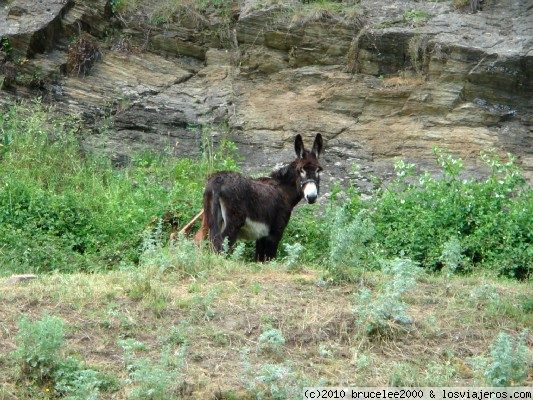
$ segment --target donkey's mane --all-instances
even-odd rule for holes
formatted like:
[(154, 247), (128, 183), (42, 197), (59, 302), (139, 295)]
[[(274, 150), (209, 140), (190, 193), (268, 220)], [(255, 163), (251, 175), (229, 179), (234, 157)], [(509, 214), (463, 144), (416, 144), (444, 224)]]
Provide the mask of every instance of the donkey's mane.
[(270, 178), (271, 178), (283, 184), (284, 183), (292, 184), (294, 182), (295, 178), (295, 170), (294, 166), (295, 162), (291, 162), (291, 163), (284, 166), (274, 171), (270, 174)]

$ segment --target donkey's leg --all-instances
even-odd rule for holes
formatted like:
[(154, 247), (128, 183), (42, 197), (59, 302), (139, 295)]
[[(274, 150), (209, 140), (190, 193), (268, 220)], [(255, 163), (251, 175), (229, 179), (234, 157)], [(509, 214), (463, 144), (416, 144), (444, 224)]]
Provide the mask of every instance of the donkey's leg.
[(266, 237), (268, 238), (263, 238), (256, 241), (255, 261), (262, 262), (270, 261), (275, 258), (277, 254), (277, 250), (279, 242), (279, 239), (274, 239), (271, 237)]
[(234, 247), (240, 230), (244, 224), (245, 223), (234, 224), (228, 226), (223, 230), (222, 235), (223, 241), (227, 239), (228, 250), (233, 250)]

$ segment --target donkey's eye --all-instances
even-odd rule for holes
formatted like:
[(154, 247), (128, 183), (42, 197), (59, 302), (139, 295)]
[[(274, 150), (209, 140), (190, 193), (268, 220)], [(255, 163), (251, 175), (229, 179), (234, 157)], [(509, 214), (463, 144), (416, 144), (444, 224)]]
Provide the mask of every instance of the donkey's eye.
[(300, 176), (303, 178), (307, 177), (306, 176), (306, 171), (302, 169), (303, 170), (298, 171), (300, 172)]

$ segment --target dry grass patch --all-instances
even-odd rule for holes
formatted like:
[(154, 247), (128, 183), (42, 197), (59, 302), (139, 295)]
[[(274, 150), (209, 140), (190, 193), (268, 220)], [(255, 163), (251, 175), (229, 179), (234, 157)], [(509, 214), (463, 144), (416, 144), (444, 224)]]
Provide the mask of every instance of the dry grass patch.
[[(0, 301), (0, 366), (8, 372), (0, 377), (2, 386), (22, 399), (29, 394), (17, 379), (17, 367), (9, 361), (9, 353), (14, 350), (17, 322), (22, 314), (37, 318), (46, 313), (62, 318), (67, 326), (68, 353), (76, 356), (123, 382), (128, 377), (124, 365), (124, 354), (117, 341), (132, 338), (146, 345), (145, 356), (156, 363), (165, 345), (176, 351), (186, 345), (185, 364), (182, 371), (185, 383), (180, 390), (185, 398), (212, 398), (217, 394), (251, 394), (246, 382), (277, 368), (286, 373), (291, 386), (303, 383), (337, 385), (477, 385), (483, 383), (471, 363), (471, 358), (488, 354), (491, 343), (501, 330), (515, 335), (533, 322), (531, 310), (524, 312), (523, 299), (533, 294), (530, 284), (476, 277), (466, 278), (423, 277), (415, 290), (405, 297), (414, 323), (397, 327), (386, 334), (369, 336), (356, 324), (357, 310), (353, 310), (354, 296), (362, 287), (379, 288), (385, 278), (381, 273), (368, 273), (360, 284), (323, 286), (316, 272), (307, 270), (294, 274), (285, 273), (273, 264), (251, 272), (252, 265), (236, 264), (226, 270), (217, 268), (203, 278), (185, 278), (177, 272), (158, 273), (153, 269), (115, 272), (89, 275), (83, 274), (46, 276), (24, 285), (3, 287)], [(280, 351), (263, 351), (259, 343), (261, 335), (270, 330), (271, 335), (282, 335)], [(492, 285), (499, 297), (491, 303), (475, 290), (484, 285)], [(114, 393), (105, 393), (102, 398), (126, 399), (129, 390), (124, 386)], [(160, 308), (154, 309), (154, 302), (161, 295), (165, 300)], [(526, 383), (533, 383), (530, 375)]]

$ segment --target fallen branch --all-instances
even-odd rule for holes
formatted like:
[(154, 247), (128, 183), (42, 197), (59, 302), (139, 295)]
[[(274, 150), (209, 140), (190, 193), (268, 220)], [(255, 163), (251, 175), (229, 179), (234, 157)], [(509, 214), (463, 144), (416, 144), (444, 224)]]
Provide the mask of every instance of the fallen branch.
[[(172, 241), (176, 240), (178, 234), (183, 235), (188, 235), (191, 230), (196, 222), (201, 218), (203, 218), (204, 210), (202, 208), (201, 211), (178, 232), (180, 233), (173, 232), (170, 236), (170, 241)], [(205, 236), (200, 239), (200, 240), (204, 240), (203, 239)], [(198, 233), (195, 237), (195, 241), (197, 235), (198, 237)], [(202, 231), (202, 228), (199, 230)]]

